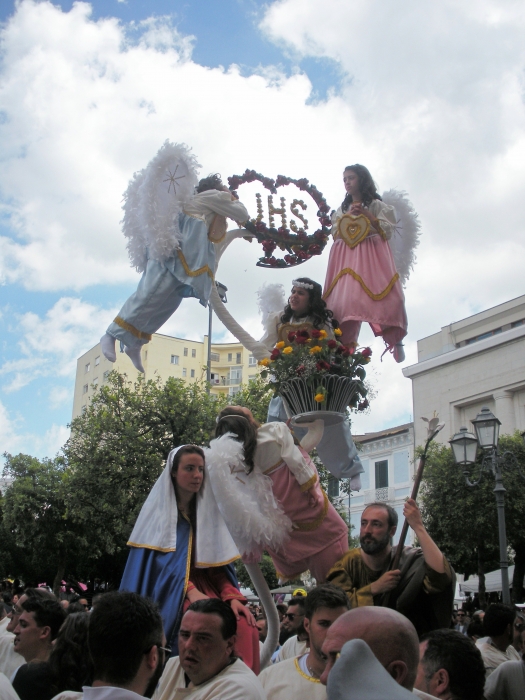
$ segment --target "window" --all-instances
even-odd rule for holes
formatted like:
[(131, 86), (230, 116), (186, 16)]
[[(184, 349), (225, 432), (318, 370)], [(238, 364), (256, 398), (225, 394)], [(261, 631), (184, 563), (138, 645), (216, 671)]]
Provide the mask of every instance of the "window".
[(195, 376), (195, 370), (193, 369), (192, 368), (190, 374), (193, 379)]
[(511, 328), (514, 328), (523, 325), (525, 322), (525, 320), (520, 320), (511, 323)]
[(93, 379), (93, 382), (92, 382), (95, 387), (98, 385), (98, 377), (97, 377)]
[(376, 489), (388, 487), (388, 460), (383, 460), (375, 463), (375, 487)]
[(212, 352), (211, 354), (210, 352), (210, 357), (211, 361), (215, 362), (219, 362), (220, 360), (220, 354), (218, 353)]
[(82, 393), (85, 394), (88, 392), (88, 384), (86, 384), (83, 386), (83, 390)]
[(228, 392), (229, 396), (233, 396), (239, 392), (240, 391), (240, 387), (230, 387)]
[(196, 349), (192, 349), (192, 358), (196, 358)]
[(85, 373), (89, 372), (90, 370), (90, 363), (87, 363), (85, 366)]
[(242, 362), (242, 357), (241, 352), (237, 352), (239, 353), (236, 353), (236, 363), (239, 364)]
[(255, 366), (257, 365), (257, 361), (253, 354), (250, 354), (249, 359), (249, 366)]
[(179, 363), (179, 356), (177, 355), (171, 355), (171, 364), (178, 365)]
[(242, 381), (242, 368), (240, 367), (232, 367), (229, 374), (229, 384), (240, 384)]
[(87, 408), (88, 407), (84, 405), (84, 406), (81, 407), (81, 413), (82, 415), (86, 412)]
[(100, 356), (97, 356), (95, 359), (95, 366), (98, 366), (100, 363)]
[(182, 376), (185, 377), (187, 376), (187, 368), (183, 368), (182, 371)]
[(233, 360), (233, 355), (232, 353), (228, 353), (228, 362), (232, 362)]
[(108, 370), (104, 372), (103, 377), (104, 380), (108, 380), (107, 379), (111, 370)]
[(184, 348), (184, 356), (187, 357), (188, 355), (188, 348)]

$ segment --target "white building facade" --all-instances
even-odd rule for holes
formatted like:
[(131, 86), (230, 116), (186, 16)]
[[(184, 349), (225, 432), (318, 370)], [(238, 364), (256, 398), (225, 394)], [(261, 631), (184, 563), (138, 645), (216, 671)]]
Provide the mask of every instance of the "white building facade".
[[(398, 530), (394, 539), (394, 545), (398, 542), (401, 527), (404, 520), (402, 514), (404, 501), (411, 494), (414, 471), (414, 426), (412, 422), (374, 433), (353, 436), (355, 442), (361, 446), (360, 457), (365, 471), (361, 476), (362, 490), (348, 499), (349, 516), (350, 522), (353, 527), (352, 533), (354, 537), (359, 535), (361, 516), (366, 506), (376, 501), (388, 502), (396, 511), (399, 518)], [(413, 544), (413, 533), (410, 529), (405, 544), (409, 545)]]
[(511, 434), (525, 429), (525, 295), (444, 327), (439, 332), (418, 341), (418, 363), (403, 369), (403, 374), (412, 380), (413, 406), (415, 421), (415, 445), (422, 445), (426, 438), (426, 424), (418, 419), (423, 416), (430, 418), (435, 410), (446, 426), (435, 439), (444, 445), (463, 425), (472, 431), (471, 419), (475, 418), (483, 406), (487, 406), (501, 421), (500, 434)]

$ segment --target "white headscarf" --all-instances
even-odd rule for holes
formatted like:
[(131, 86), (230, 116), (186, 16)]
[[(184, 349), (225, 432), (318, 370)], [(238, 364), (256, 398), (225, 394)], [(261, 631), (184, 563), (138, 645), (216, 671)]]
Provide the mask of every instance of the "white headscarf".
[[(176, 550), (178, 510), (175, 491), (171, 477), (171, 473), (174, 457), (182, 446), (172, 450), (169, 454), (165, 468), (150, 492), (141, 510), (131, 534), (128, 545), (167, 552)], [(197, 535), (195, 545), (195, 562), (198, 567), (218, 566), (232, 562), (239, 557), (239, 552), (220, 513), (211, 488), (207, 483), (208, 479), (206, 475), (197, 497)]]

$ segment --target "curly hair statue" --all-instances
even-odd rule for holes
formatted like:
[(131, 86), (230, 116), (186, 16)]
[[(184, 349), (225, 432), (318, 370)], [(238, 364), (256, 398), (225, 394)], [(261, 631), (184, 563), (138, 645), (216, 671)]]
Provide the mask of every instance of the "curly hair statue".
[[(308, 316), (312, 317), (314, 328), (321, 330), (323, 326), (330, 325), (334, 328), (338, 328), (339, 324), (333, 317), (332, 311), (328, 309), (326, 303), (322, 297), (322, 288), (320, 284), (307, 277), (300, 277), (295, 281), (314, 286), (311, 288), (305, 287), (309, 297), (309, 301)], [(285, 307), (283, 314), (280, 319), (282, 323), (288, 323), (292, 318), (293, 312), (289, 303)]]
[(200, 180), (196, 188), (196, 193), (199, 193), (210, 190), (223, 190), (224, 186), (220, 174), (211, 174), (207, 177)]
[[(382, 199), (377, 192), (377, 188), (369, 171), (365, 166), (358, 164), (353, 164), (355, 165), (346, 166), (344, 172), (351, 171), (357, 175), (363, 205), (368, 207), (374, 198), (380, 200)], [(347, 211), (353, 199), (351, 194), (347, 194), (341, 205), (343, 213)]]

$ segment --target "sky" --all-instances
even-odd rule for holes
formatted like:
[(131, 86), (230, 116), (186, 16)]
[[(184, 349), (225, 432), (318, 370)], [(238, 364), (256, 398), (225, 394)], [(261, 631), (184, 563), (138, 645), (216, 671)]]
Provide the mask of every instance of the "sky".
[[(217, 171), (224, 177), (252, 168), (269, 176), (306, 177), (322, 191), (333, 209), (343, 200), (342, 171), (346, 164), (359, 162), (368, 166), (381, 192), (393, 187), (406, 191), (419, 215), (422, 231), (416, 265), (405, 288), (409, 326), (403, 366), (387, 355), (380, 363), (381, 343), (364, 328), (360, 340), (375, 350), (369, 373), (376, 396), (368, 413), (354, 418), (354, 432), (371, 432), (412, 420), (411, 384), (401, 368), (417, 362), (417, 341), (446, 325), (524, 293), (525, 244), (522, 203), (525, 180), (525, 5), (513, 0), (441, 0), (437, 3), (403, 0), (391, 3), (374, 0), (220, 0), (98, 0), (90, 2), (1, 1), (0, 13), (0, 451), (53, 457), (69, 437), (76, 359), (94, 345), (140, 278), (130, 266), (120, 225), (122, 196), (133, 173), (145, 167), (166, 139), (191, 145), (205, 175)], [(282, 282), (288, 290), (298, 272), (323, 282), (329, 251), (295, 269), (279, 271), (255, 267), (261, 247), (239, 240), (226, 251), (217, 276), (229, 288), (228, 309), (253, 336), (262, 334), (255, 293), (265, 283)], [(194, 300), (186, 300), (160, 332), (200, 340), (207, 331), (207, 312)], [(215, 321), (214, 342), (231, 340), (227, 330)], [(256, 214), (253, 198), (245, 201), (250, 212)]]

